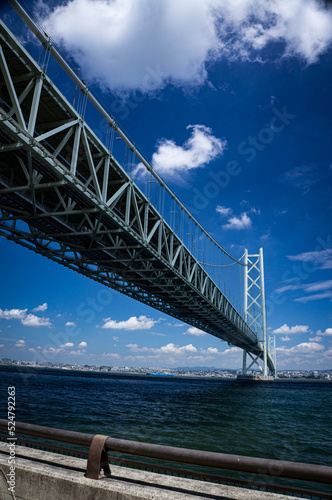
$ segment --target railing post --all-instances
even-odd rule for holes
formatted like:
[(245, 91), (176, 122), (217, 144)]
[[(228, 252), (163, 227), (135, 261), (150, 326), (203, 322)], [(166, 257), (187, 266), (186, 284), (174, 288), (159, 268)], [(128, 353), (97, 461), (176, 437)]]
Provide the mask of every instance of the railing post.
[[(101, 435), (96, 434), (91, 443), (88, 456), (86, 475), (87, 479), (93, 479), (97, 480), (103, 477), (107, 477), (111, 475), (109, 464), (107, 452), (105, 448), (105, 443), (109, 436)], [(104, 476), (100, 476), (100, 472), (102, 468), (104, 471)]]

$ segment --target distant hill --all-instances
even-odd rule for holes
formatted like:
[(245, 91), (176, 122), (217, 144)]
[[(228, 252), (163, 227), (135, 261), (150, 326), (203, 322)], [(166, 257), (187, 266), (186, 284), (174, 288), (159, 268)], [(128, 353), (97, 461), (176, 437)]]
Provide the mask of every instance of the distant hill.
[(193, 367), (179, 367), (175, 368), (176, 370), (193, 371), (203, 371), (216, 370), (235, 371), (236, 371), (236, 369), (220, 368), (215, 367), (211, 366), (207, 367), (201, 366), (195, 366)]

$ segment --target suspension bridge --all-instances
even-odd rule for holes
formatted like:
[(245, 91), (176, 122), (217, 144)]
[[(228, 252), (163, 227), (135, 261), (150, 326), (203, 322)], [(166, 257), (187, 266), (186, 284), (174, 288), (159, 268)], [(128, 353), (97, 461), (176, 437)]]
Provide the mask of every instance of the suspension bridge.
[[(180, 201), (94, 95), (62, 56), (51, 39), (15, 0), (9, 0), (11, 5), (41, 42), (41, 50), (38, 63), (25, 49), (4, 23), (0, 22), (0, 235), (101, 283), (210, 334), (243, 350), (243, 375), (254, 365), (259, 366), (265, 378), (276, 373), (275, 346), (267, 331), (262, 248), (257, 254), (245, 253), (242, 259), (234, 258), (211, 236)], [(47, 71), (51, 55), (65, 72), (73, 86), (74, 102), (70, 102), (50, 78)], [(103, 140), (91, 129), (85, 119), (87, 104), (105, 123), (106, 136)], [(136, 179), (132, 170), (138, 165), (145, 167), (146, 175)]]

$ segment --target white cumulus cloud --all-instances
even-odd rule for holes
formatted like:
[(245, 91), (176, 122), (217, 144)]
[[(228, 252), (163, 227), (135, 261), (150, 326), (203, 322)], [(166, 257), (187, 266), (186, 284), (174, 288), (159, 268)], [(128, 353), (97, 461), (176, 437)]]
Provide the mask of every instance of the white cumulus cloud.
[[(49, 318), (39, 317), (32, 314), (27, 314), (27, 309), (16, 309), (4, 310), (0, 309), (0, 318), (6, 319), (8, 320), (13, 319), (17, 319), (21, 320), (22, 325), (27, 326), (51, 326)], [(44, 307), (45, 303), (44, 305), (37, 307)]]
[(109, 318), (105, 319), (105, 324), (101, 327), (104, 329), (115, 329), (134, 330), (149, 329), (153, 327), (158, 321), (156, 321), (143, 315), (142, 315), (137, 318), (136, 316), (131, 317), (127, 320), (121, 321), (118, 322)]
[[(176, 345), (173, 343), (169, 343), (163, 346), (157, 348), (153, 347), (141, 347), (137, 344), (130, 343), (125, 346), (133, 352), (150, 353), (155, 357), (159, 359), (161, 355), (166, 355), (181, 356), (185, 355), (189, 359), (195, 359), (190, 356), (195, 355), (204, 356), (200, 359), (207, 361), (214, 358), (217, 355), (222, 356), (226, 356), (230, 354), (237, 354), (243, 351), (239, 347), (233, 346), (223, 351), (218, 351), (218, 349), (214, 347), (209, 347), (205, 349), (197, 349), (193, 344), (189, 344), (182, 346)], [(175, 358), (172, 360), (175, 361)]]
[(84, 353), (85, 351), (78, 350), (76, 351), (70, 351), (69, 354), (72, 355), (80, 356), (84, 355)]
[(285, 334), (287, 335), (301, 333), (308, 333), (309, 331), (309, 326), (307, 325), (297, 325), (290, 327), (286, 324), (285, 324), (280, 327), (274, 330), (273, 329), (273, 333), (278, 334)]
[(32, 314), (28, 314), (25, 318), (21, 320), (21, 323), (25, 326), (34, 327), (47, 326), (51, 326), (51, 324), (49, 318), (39, 317)]
[(262, 52), (271, 43), (279, 42), (278, 60), (282, 57), (298, 57), (308, 64), (316, 62), (321, 54), (327, 50), (332, 41), (332, 11), (323, 7), (323, 3), (315, 0), (169, 0), (162, 2), (147, 0), (68, 0), (52, 9), (42, 2), (37, 2), (36, 13), (44, 28), (75, 57), (85, 80), (96, 80), (101, 86), (123, 95), (134, 90), (150, 93), (163, 88), (169, 83), (179, 87), (201, 85), (208, 80), (207, 64), (221, 59), (236, 60), (260, 61)]
[(288, 355), (296, 355), (300, 354), (305, 355), (310, 355), (320, 351), (324, 351), (324, 347), (323, 345), (316, 342), (305, 342), (294, 346), (287, 348), (283, 346), (281, 347), (277, 347), (276, 350), (280, 353)]
[(77, 346), (80, 348), (86, 348), (87, 346), (87, 342), (83, 341)]
[(223, 216), (226, 216), (231, 214), (232, 210), (231, 208), (218, 205), (216, 208), (216, 212)]
[(235, 229), (237, 230), (248, 229), (252, 226), (252, 222), (249, 216), (245, 213), (244, 213), (239, 217), (234, 216), (230, 218), (226, 224), (222, 225), (223, 230), (224, 229)]
[(242, 352), (242, 348), (241, 350), (240, 348), (236, 346), (233, 346), (229, 348), (222, 352), (221, 353), (221, 354), (226, 355), (232, 353), (230, 354)]
[[(157, 150), (152, 156), (152, 165), (157, 172), (164, 177), (168, 177), (176, 175), (179, 179), (179, 173), (184, 173), (190, 170), (203, 167), (216, 158), (222, 155), (226, 146), (226, 141), (213, 136), (211, 128), (202, 125), (189, 125), (186, 130), (191, 130), (191, 134), (188, 140), (182, 146), (178, 145), (171, 139), (160, 139), (157, 143)], [(133, 176), (140, 177), (144, 176), (147, 171), (143, 165), (139, 164), (133, 171)]]
[(140, 347), (136, 344), (128, 344), (126, 345), (131, 351), (136, 352), (150, 352), (156, 354), (185, 354), (197, 352), (197, 348), (191, 344), (183, 346), (175, 345), (174, 343), (170, 343), (159, 348), (147, 347)]
[(47, 310), (48, 305), (46, 304), (48, 303), (42, 303), (44, 304), (40, 305), (33, 309), (31, 310), (34, 312), (44, 311)]
[(60, 347), (68, 348), (72, 348), (74, 345), (74, 343), (70, 342), (68, 342), (66, 343)]
[(170, 343), (166, 345), (161, 347), (162, 348), (155, 350), (155, 348), (152, 352), (168, 353), (177, 354), (184, 354), (188, 353), (197, 352), (197, 348), (191, 344), (186, 345), (181, 347), (176, 345), (173, 344), (175, 343)]
[(25, 347), (26, 345), (25, 340), (21, 339), (22, 340), (17, 341), (17, 343), (15, 343), (15, 347)]
[(74, 0), (57, 7), (42, 20), (43, 25), (57, 41), (61, 41), (63, 46), (74, 55), (81, 68), (85, 79), (97, 80), (100, 85), (111, 89), (122, 95), (132, 89), (150, 93), (162, 88), (169, 82), (177, 86), (202, 84), (206, 79), (205, 61), (215, 58), (220, 45), (210, 7), (210, 2), (195, 1), (190, 0), (159, 2), (127, 0)]
[(221, 354), (218, 350), (217, 348), (209, 347), (205, 350), (201, 350), (200, 352), (206, 354)]
[(108, 353), (104, 353), (100, 356), (102, 357), (113, 358), (120, 358), (120, 355), (118, 353), (114, 353), (110, 352)]
[(312, 342), (318, 342), (318, 343), (322, 341), (322, 337), (317, 335), (315, 337), (309, 338), (309, 341)]
[(317, 331), (317, 335), (324, 336), (332, 336), (332, 328), (325, 328), (327, 329), (323, 332), (320, 330)]
[(51, 347), (49, 347), (45, 349), (44, 348), (42, 352), (45, 354), (54, 354), (63, 352), (63, 349), (61, 347), (57, 348)]
[(22, 309), (24, 310), (18, 309), (9, 309), (11, 310), (6, 309), (4, 310), (0, 309), (0, 318), (7, 319), (7, 320), (14, 319), (24, 319), (26, 316), (27, 309)]
[(207, 333), (195, 327), (189, 327), (186, 332), (183, 333), (186, 334), (197, 336), (203, 336)]

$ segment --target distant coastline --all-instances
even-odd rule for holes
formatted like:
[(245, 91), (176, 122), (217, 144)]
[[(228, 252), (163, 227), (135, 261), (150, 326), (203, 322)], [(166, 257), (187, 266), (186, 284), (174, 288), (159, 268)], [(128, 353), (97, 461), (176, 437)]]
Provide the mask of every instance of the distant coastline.
[(161, 377), (164, 379), (200, 379), (236, 381), (236, 377), (218, 377), (210, 375), (178, 374), (169, 374), (140, 372), (116, 371), (105, 371), (93, 370), (62, 368), (43, 366), (12, 365), (0, 364), (0, 372), (8, 370), (9, 371), (27, 373), (40, 373), (58, 375), (62, 375), (92, 377), (132, 377), (153, 378)]
[[(161, 377), (164, 379), (172, 379), (176, 378), (187, 379), (202, 379), (209, 380), (232, 381), (242, 383), (244, 382), (237, 380), (235, 375), (231, 376), (224, 375), (220, 376), (215, 374), (216, 370), (211, 370), (210, 374), (207, 369), (204, 374), (200, 374), (188, 371), (182, 373), (160, 372), (142, 371), (130, 371), (126, 370), (122, 371), (120, 369), (115, 371), (85, 369), (81, 367), (74, 368), (34, 365), (36, 366), (4, 363), (0, 363), (0, 372), (5, 370), (9, 371), (27, 373), (40, 373), (58, 375), (63, 375), (91, 377), (101, 377), (110, 376), (131, 377), (156, 378)], [(332, 378), (302, 377), (279, 377), (267, 383), (293, 383), (297, 382), (306, 383), (332, 383)], [(255, 383), (256, 381), (249, 381), (249, 383)], [(263, 383), (266, 384), (265, 380)]]
[(332, 383), (332, 379), (315, 378), (301, 377), (290, 378), (286, 377), (279, 377), (281, 378), (276, 378), (273, 382), (297, 382), (316, 383), (316, 382), (323, 383)]

